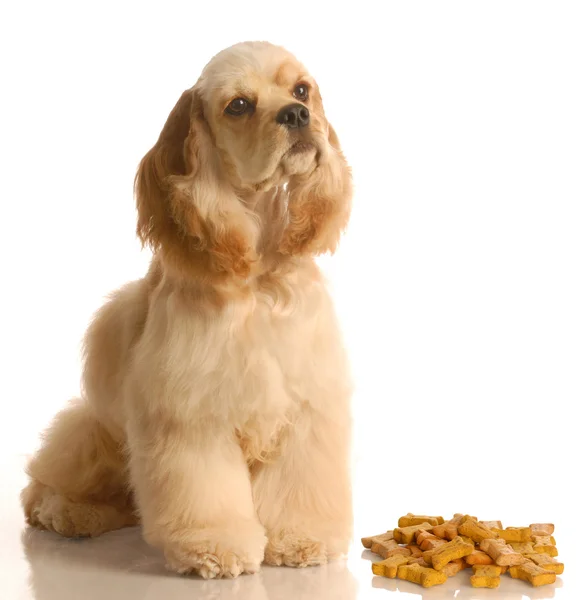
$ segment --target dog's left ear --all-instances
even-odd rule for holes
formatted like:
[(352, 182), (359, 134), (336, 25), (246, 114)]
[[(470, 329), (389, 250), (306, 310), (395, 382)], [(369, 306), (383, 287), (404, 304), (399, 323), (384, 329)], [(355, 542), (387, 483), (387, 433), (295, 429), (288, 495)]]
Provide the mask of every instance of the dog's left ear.
[(352, 193), (352, 180), (351, 171), (342, 152), (338, 138), (332, 125), (328, 124), (328, 151), (323, 160), (309, 176), (297, 175), (291, 178), (288, 186), (289, 194), (289, 223), (283, 235), (279, 248), (280, 253), (291, 255), (334, 253), (343, 232), (347, 226), (351, 211)]

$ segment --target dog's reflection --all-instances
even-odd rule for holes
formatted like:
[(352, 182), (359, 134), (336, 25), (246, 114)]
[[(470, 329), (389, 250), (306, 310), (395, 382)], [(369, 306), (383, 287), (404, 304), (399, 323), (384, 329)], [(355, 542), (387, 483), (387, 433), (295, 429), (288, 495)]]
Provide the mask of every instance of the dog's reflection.
[(355, 578), (343, 562), (336, 562), (325, 566), (302, 569), (264, 567), (259, 574), (242, 576), (233, 580), (202, 580), (196, 577), (181, 577), (165, 571), (163, 554), (149, 546), (142, 540), (139, 527), (109, 533), (95, 539), (69, 540), (45, 531), (26, 528), (21, 537), (25, 555), (30, 565), (30, 588), (36, 600), (127, 600), (134, 598), (149, 600), (168, 597), (176, 600), (198, 598), (209, 600), (276, 600), (289, 597), (295, 600), (354, 600), (357, 596), (357, 584)]
[(264, 567), (261, 573), (262, 579), (268, 592), (266, 596), (270, 600), (278, 600), (290, 598), (297, 600), (353, 600), (357, 598), (358, 585), (355, 578), (344, 562), (337, 561), (324, 566), (299, 569)]

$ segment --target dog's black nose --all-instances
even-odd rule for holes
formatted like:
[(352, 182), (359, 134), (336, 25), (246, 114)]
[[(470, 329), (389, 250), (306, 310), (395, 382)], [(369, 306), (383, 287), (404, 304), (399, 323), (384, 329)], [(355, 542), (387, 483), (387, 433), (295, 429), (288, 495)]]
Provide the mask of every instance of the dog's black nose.
[(301, 128), (307, 126), (310, 121), (310, 114), (308, 108), (303, 105), (298, 103), (294, 103), (283, 107), (278, 113), (276, 117), (277, 122), (289, 128)]

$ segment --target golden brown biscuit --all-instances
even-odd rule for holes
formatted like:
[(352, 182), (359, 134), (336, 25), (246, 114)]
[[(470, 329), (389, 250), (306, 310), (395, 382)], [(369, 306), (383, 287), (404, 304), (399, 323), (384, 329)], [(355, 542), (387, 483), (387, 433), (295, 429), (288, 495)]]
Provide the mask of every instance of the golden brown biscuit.
[(535, 552), (532, 542), (507, 542), (516, 552), (523, 554), (530, 554)]
[(477, 565), (490, 565), (494, 564), (494, 560), (486, 553), (480, 550), (475, 549), (470, 555), (466, 556), (464, 560), (465, 560), (467, 564), (472, 566)]
[(431, 540), (433, 539), (426, 540), (424, 541), (422, 550), (425, 551), (426, 549), (428, 550), (432, 550), (438, 547), (447, 543), (448, 543), (447, 540), (442, 539), (438, 538), (437, 540)]
[(471, 539), (474, 543), (478, 543), (485, 539), (497, 538), (499, 536), (495, 532), (486, 526), (482, 525), (469, 516), (458, 528), (458, 533)]
[(423, 567), (415, 563), (408, 565), (403, 565), (398, 567), (397, 576), (398, 578), (422, 585), (424, 587), (430, 587), (434, 585), (441, 584), (447, 581), (447, 576), (443, 573), (439, 572), (432, 568)]
[(496, 564), (501, 566), (504, 565), (508, 566), (521, 564), (527, 560), (523, 555), (515, 551), (501, 539), (485, 539), (480, 544), (480, 549), (488, 554), (493, 559)]
[(490, 529), (496, 528), (499, 529), (503, 529), (501, 521), (486, 521), (480, 520), (479, 523)]
[(472, 568), (474, 573), (486, 576), (491, 577), (499, 576), (502, 571), (502, 567), (497, 565), (476, 565)]
[(473, 567), (473, 574), (470, 578), (471, 585), (474, 587), (489, 588), (494, 589), (498, 587), (500, 583), (500, 579), (501, 567), (494, 565), (477, 565)]
[(556, 581), (556, 575), (554, 572), (544, 569), (533, 562), (528, 561), (520, 565), (510, 566), (509, 570), (511, 577), (521, 579), (529, 582), (536, 587), (553, 583)]
[(554, 558), (546, 554), (540, 554), (535, 553), (531, 554), (526, 554), (527, 558), (539, 566), (546, 570), (551, 571), (557, 574), (562, 574), (564, 570), (564, 564), (558, 561)]
[(558, 556), (558, 551), (555, 544), (556, 544), (554, 537), (550, 536), (539, 536), (533, 535), (532, 538), (534, 551), (537, 553), (544, 553), (554, 557)]
[(393, 539), (393, 530), (374, 536), (361, 538), (361, 542), (365, 548), (370, 549), (374, 542), (382, 542)]
[(370, 549), (372, 552), (384, 558), (387, 558), (388, 552), (395, 549), (399, 547), (397, 543), (394, 539), (390, 539), (383, 541), (374, 541)]
[(410, 557), (411, 555), (411, 550), (410, 550), (404, 546), (396, 546), (398, 547), (394, 549), (387, 552), (387, 556), (383, 557), (388, 558), (392, 556), (398, 555), (402, 555), (406, 557)]
[(525, 527), (521, 528), (517, 528), (495, 529), (492, 530), (498, 535), (493, 537), (499, 537), (507, 542), (527, 542), (531, 540), (532, 533), (530, 527)]
[(416, 533), (416, 537), (417, 545), (424, 551), (429, 550), (433, 548), (438, 545), (445, 543), (442, 539), (425, 530), (421, 530)]
[(544, 545), (551, 545), (555, 546), (556, 542), (555, 538), (551, 535), (532, 535), (531, 539), (535, 544)]
[(409, 549), (411, 553), (411, 557), (415, 558), (423, 556), (422, 555), (422, 549), (418, 546), (414, 544), (410, 544), (405, 546), (405, 548)]
[(373, 574), (389, 578), (396, 578), (397, 574), (397, 570), (399, 566), (408, 563), (408, 557), (401, 555), (395, 555), (380, 562), (372, 563), (372, 570)]
[(456, 559), (462, 558), (473, 553), (474, 549), (474, 545), (463, 541), (461, 537), (458, 536), (451, 541), (423, 554), (424, 559), (432, 564), (433, 568), (440, 570), (444, 568), (446, 564)]
[(407, 527), (424, 523), (426, 522), (431, 524), (432, 526), (439, 525), (444, 523), (443, 517), (439, 516), (433, 516), (415, 515), (409, 512), (408, 514), (399, 518), (398, 523), (398, 528)]
[(410, 544), (414, 539), (416, 533), (420, 530), (426, 530), (431, 529), (432, 525), (427, 522), (422, 523), (406, 527), (398, 527), (393, 530), (393, 534), (394, 538), (398, 543), (403, 544)]
[(448, 521), (443, 524), (433, 527), (431, 531), (434, 535), (440, 538), (449, 540), (453, 540), (458, 534), (458, 528), (463, 522), (466, 518), (466, 516), (460, 513), (456, 513), (452, 519)]
[(440, 571), (448, 577), (454, 577), (457, 573), (465, 568), (465, 563), (463, 558), (459, 558), (452, 561), (446, 564)]
[(546, 535), (552, 535), (554, 532), (554, 524), (550, 523), (535, 523), (530, 525), (530, 528), (532, 532), (532, 535), (537, 535), (535, 536), (541, 535), (545, 536)]
[(432, 568), (431, 564), (427, 563), (422, 557), (410, 557), (407, 562), (407, 564), (417, 564), (423, 567), (430, 568)]

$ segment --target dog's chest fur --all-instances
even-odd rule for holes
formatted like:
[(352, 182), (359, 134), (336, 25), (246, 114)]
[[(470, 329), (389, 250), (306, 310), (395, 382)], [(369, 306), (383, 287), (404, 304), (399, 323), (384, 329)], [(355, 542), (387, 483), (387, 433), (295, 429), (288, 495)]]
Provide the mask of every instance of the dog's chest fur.
[(126, 398), (140, 398), (142, 393), (131, 393), (136, 388), (156, 400), (153, 409), (200, 429), (202, 423), (225, 423), (238, 438), (246, 456), (250, 461), (264, 458), (274, 451), (291, 427), (295, 431), (302, 417), (313, 411), (330, 414), (343, 412), (338, 400), (347, 397), (350, 384), (346, 357), (331, 300), (322, 277), (314, 264), (307, 261), (296, 268), (262, 277), (251, 284), (244, 294), (232, 296), (220, 307), (210, 305), (203, 294), (187, 295), (162, 282), (152, 295), (143, 331), (132, 358), (132, 366)]
[(216, 407), (220, 406), (226, 418), (233, 423), (247, 457), (251, 460), (266, 457), (276, 449), (287, 428), (295, 423), (304, 410), (334, 410), (329, 404), (336, 388), (339, 396), (344, 396), (347, 377), (347, 365), (330, 297), (319, 273), (312, 267), (290, 273), (286, 278), (266, 278), (258, 282), (251, 295), (239, 303), (234, 302), (224, 309), (214, 331), (220, 350), (215, 356), (214, 367), (208, 377), (214, 381), (214, 394), (207, 399)]

